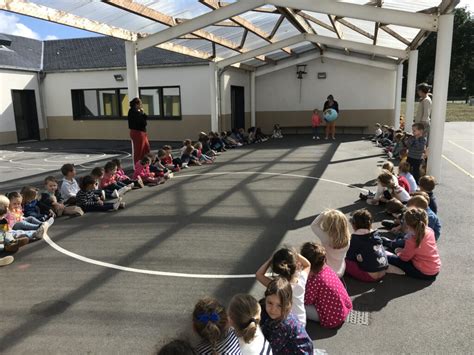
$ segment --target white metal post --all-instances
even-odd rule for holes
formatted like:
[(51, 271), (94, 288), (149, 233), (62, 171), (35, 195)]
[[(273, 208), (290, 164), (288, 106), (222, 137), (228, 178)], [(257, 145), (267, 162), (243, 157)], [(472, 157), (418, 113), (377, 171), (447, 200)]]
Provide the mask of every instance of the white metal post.
[(218, 108), (217, 85), (217, 68), (215, 62), (210, 62), (209, 65), (210, 90), (210, 102), (211, 124), (211, 131), (215, 132), (219, 130), (218, 127)]
[(250, 97), (251, 109), (251, 127), (256, 127), (256, 74), (253, 70), (250, 74), (250, 91), (251, 99)]
[(136, 42), (125, 41), (125, 46), (126, 67), (127, 79), (127, 84), (129, 101), (134, 98), (139, 96), (138, 83), (138, 78), (137, 57)]
[(402, 87), (403, 69), (403, 64), (399, 64), (397, 68), (396, 75), (395, 101), (394, 110), (393, 127), (394, 125), (395, 129), (399, 129), (400, 128), (400, 124), (401, 102)]
[(406, 100), (405, 123), (405, 132), (411, 132), (411, 127), (413, 123), (414, 119), (415, 96), (416, 86), (417, 67), (418, 61), (418, 50), (413, 50), (409, 52), (408, 69), (407, 81), (406, 92)]
[(431, 118), (431, 123), (429, 139), (429, 156), (427, 169), (429, 174), (434, 176), (440, 181), (442, 152), (443, 146), (444, 130), (449, 80), (453, 30), (454, 16), (453, 14), (439, 16), (439, 29), (437, 37), (436, 54), (433, 87), (433, 98)]

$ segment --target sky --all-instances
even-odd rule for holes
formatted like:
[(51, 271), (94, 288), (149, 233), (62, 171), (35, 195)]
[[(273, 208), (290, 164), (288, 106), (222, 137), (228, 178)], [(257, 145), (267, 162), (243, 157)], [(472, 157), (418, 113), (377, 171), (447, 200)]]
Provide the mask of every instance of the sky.
[[(73, 28), (25, 16), (10, 13), (0, 10), (0, 33), (10, 34), (42, 40), (49, 40), (71, 38), (89, 37), (98, 35), (94, 33)], [(474, 11), (473, 0), (461, 0), (459, 7), (467, 7), (470, 11)]]

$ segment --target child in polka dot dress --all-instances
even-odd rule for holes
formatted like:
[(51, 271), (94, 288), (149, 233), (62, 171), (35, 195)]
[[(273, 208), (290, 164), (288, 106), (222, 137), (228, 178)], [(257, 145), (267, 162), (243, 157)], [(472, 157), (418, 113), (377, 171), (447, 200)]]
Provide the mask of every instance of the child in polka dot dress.
[(352, 302), (347, 292), (338, 276), (331, 268), (326, 265), (326, 255), (324, 247), (315, 243), (309, 242), (302, 245), (301, 254), (311, 262), (311, 271), (306, 286), (305, 299), (305, 303), (307, 318), (311, 320), (320, 322), (321, 326), (328, 328), (334, 328), (343, 324), (352, 307)]

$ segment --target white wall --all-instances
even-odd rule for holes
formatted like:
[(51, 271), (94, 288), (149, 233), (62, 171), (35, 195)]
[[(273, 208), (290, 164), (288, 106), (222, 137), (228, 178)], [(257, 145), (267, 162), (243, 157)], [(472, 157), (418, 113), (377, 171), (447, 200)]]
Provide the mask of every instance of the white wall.
[(35, 73), (23, 71), (0, 70), (0, 132), (15, 132), (16, 128), (14, 112), (12, 102), (12, 97), (11, 90), (35, 90), (37, 110), (40, 129), (44, 128), (41, 110), (37, 78), (37, 74)]
[[(333, 94), (341, 110), (394, 109), (396, 72), (392, 71), (325, 58), (323, 63), (318, 59), (308, 62), (306, 69), (307, 73), (302, 80), (302, 94), (300, 103), (300, 81), (296, 75), (296, 65), (285, 69), (260, 76), (256, 78), (256, 111), (307, 111), (317, 108), (321, 109), (328, 95)], [(326, 72), (327, 79), (317, 79), (317, 72)]]
[[(181, 99), (182, 115), (210, 115), (210, 100), (208, 70), (208, 66), (203, 66), (193, 66), (139, 69), (138, 73), (139, 87), (154, 86), (181, 86)], [(88, 71), (78, 72), (48, 73), (44, 81), (46, 108), (47, 116), (72, 116), (71, 89), (127, 88), (126, 82), (126, 70), (109, 70), (107, 71)], [(122, 82), (117, 82), (114, 78), (114, 74), (121, 74), (125, 80)]]
[(231, 114), (231, 86), (240, 86), (244, 87), (244, 95), (245, 112), (250, 112), (250, 81), (249, 72), (237, 69), (230, 68), (223, 73), (221, 77), (221, 115)]

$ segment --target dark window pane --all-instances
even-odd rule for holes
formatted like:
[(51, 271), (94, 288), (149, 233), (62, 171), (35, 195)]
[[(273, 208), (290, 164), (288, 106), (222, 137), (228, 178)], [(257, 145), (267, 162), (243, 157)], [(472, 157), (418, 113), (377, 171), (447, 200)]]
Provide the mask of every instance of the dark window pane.
[(117, 95), (116, 90), (98, 90), (99, 98), (100, 116), (106, 116), (117, 117), (119, 116), (118, 109), (118, 99)]
[(160, 88), (154, 88), (152, 89), (140, 89), (140, 97), (142, 101), (143, 110), (147, 115), (152, 116), (160, 116)]
[(163, 101), (164, 117), (181, 117), (180, 96), (180, 88), (163, 88)]
[(121, 114), (126, 117), (128, 115), (128, 111), (130, 107), (129, 105), (128, 90), (126, 89), (120, 89), (120, 100)]

